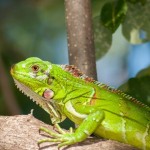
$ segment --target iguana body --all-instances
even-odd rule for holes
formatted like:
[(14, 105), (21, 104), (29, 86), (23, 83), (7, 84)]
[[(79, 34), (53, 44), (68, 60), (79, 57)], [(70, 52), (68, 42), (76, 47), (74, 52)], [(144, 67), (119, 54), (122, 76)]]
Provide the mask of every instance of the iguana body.
[(58, 132), (57, 134), (42, 128), (41, 129), (50, 134), (52, 138), (48, 139), (41, 140), (40, 143), (48, 141), (60, 142), (59, 147), (73, 144), (82, 141), (86, 138), (93, 133), (101, 137), (118, 141), (132, 145), (138, 148), (146, 150), (150, 150), (150, 108), (146, 106), (140, 102), (129, 96), (125, 94), (120, 91), (113, 89), (103, 84), (101, 84), (86, 76), (79, 72), (75, 67), (67, 65), (56, 65), (38, 58), (33, 57), (25, 60), (15, 65), (11, 68), (11, 73), (19, 89), (21, 89), (25, 94), (29, 96), (46, 111), (49, 113), (53, 124), (61, 122), (67, 117), (79, 126), (75, 131), (76, 132), (64, 133), (58, 126), (60, 134)]

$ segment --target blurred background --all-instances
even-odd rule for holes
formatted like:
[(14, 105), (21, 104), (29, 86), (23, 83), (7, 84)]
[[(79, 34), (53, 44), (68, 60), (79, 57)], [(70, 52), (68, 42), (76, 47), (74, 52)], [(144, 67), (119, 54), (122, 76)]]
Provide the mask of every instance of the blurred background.
[[(32, 56), (36, 57), (40, 57), (42, 59), (50, 61), (53, 63), (62, 64), (68, 64), (68, 59), (67, 38), (65, 24), (64, 0), (0, 0), (0, 115), (29, 114), (31, 109), (34, 109), (33, 114), (38, 118), (50, 124), (49, 115), (36, 105), (20, 92), (16, 88), (10, 75), (10, 69), (13, 64), (17, 62)], [(122, 27), (121, 25), (113, 35), (112, 45), (107, 53), (101, 58), (97, 60), (97, 68), (98, 80), (109, 85), (114, 87), (118, 87), (126, 82), (130, 78), (135, 77), (139, 71), (149, 66), (150, 64), (150, 43), (148, 42), (136, 45), (130, 43), (126, 40), (122, 34)], [(147, 97), (150, 103), (150, 96), (148, 95)], [(146, 90), (148, 90), (149, 85)]]

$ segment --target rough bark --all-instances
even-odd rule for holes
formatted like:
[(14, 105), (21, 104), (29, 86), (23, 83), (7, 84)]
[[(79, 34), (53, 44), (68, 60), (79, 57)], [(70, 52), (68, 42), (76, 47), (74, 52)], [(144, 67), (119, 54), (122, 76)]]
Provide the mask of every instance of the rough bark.
[(90, 77), (92, 77), (95, 79), (97, 78), (96, 73), (96, 63), (94, 46), (94, 42), (92, 24), (91, 5), (91, 0), (65, 0), (66, 21), (67, 27), (68, 40), (69, 58), (69, 62), (74, 65), (81, 69), (83, 73), (84, 73)]
[[(44, 143), (40, 145), (40, 148), (38, 147), (37, 142), (40, 139), (46, 138), (43, 133), (39, 134), (39, 127), (43, 126), (48, 128), (53, 131), (53, 127), (46, 124), (41, 121), (40, 121), (35, 118), (30, 114), (28, 115), (6, 116), (0, 116), (0, 149), (3, 150), (57, 150), (57, 144), (51, 143)], [(85, 141), (63, 149), (72, 150), (92, 150), (90, 149), (99, 150), (136, 150), (136, 149), (130, 146), (115, 141), (98, 139), (99, 138), (90, 138)]]

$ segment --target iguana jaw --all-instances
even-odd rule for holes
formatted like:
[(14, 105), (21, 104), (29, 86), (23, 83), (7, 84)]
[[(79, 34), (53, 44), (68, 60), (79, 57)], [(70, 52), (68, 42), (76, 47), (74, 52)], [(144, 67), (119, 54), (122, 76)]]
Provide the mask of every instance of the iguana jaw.
[(34, 92), (28, 87), (14, 78), (13, 78), (15, 83), (17, 87), (23, 94), (27, 95), (30, 99), (34, 101), (48, 113), (50, 114), (50, 117), (53, 124), (58, 123), (63, 121), (64, 119), (61, 115), (61, 113), (57, 111), (53, 102), (53, 100), (49, 101), (43, 97)]

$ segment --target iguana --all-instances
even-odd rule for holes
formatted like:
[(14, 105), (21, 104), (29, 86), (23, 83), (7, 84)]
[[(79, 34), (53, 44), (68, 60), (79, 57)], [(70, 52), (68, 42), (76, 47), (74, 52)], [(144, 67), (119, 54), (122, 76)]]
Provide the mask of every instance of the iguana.
[[(80, 72), (76, 67), (69, 65), (57, 65), (40, 59), (35, 57), (31, 57), (12, 66), (11, 70), (11, 74), (18, 88), (22, 91), (34, 101), (42, 107), (46, 112), (50, 114), (51, 120), (53, 124), (57, 127), (58, 133), (55, 133), (43, 127), (39, 129), (46, 132), (51, 136), (51, 138), (40, 140), (39, 143), (48, 142), (61, 142), (58, 146), (59, 148), (63, 146), (71, 145), (84, 140), (92, 134), (108, 139), (114, 140), (129, 144), (141, 149), (146, 150), (150, 150), (150, 107), (145, 105), (128, 95), (127, 95), (120, 91), (112, 88), (104, 84), (98, 82), (88, 77)], [(70, 132), (66, 132), (57, 124), (63, 121), (67, 117), (73, 121), (78, 127), (74, 132), (71, 128)]]

